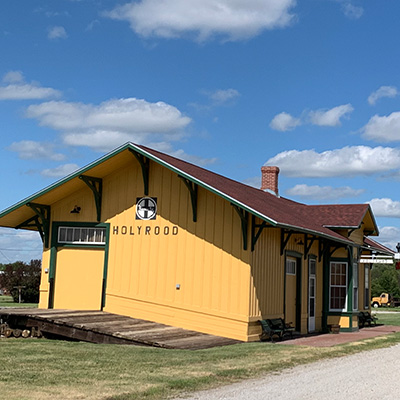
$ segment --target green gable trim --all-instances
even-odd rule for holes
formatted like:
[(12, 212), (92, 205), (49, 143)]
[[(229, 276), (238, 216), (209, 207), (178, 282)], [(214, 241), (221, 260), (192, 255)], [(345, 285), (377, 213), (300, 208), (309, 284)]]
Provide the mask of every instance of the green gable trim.
[(164, 161), (132, 143), (126, 143), (113, 151), (73, 173), (29, 197), (12, 206), (0, 213), (0, 218), (19, 208), (24, 205), (53, 190), (67, 182), (82, 175), (118, 154), (126, 150), (139, 154), (159, 164), (185, 178), (203, 188), (213, 193), (266, 222), (274, 227), (286, 228), (301, 233), (309, 233), (338, 242), (349, 244), (352, 242), (344, 238), (340, 239), (321, 232), (299, 227), (293, 226), (286, 224), (281, 224), (243, 203), (212, 186), (200, 180)]

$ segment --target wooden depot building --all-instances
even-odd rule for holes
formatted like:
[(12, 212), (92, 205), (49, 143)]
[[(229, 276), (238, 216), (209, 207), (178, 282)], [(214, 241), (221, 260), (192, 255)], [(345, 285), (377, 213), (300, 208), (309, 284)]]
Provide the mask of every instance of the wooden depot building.
[(341, 330), (352, 331), (358, 329), (358, 310), (370, 309), (370, 263), (360, 263), (361, 254), (371, 254), (371, 240), (365, 245), (365, 237), (379, 235), (376, 223), (369, 204), (333, 205), (306, 205), (278, 196), (278, 167), (262, 167), (262, 189), (250, 187), (184, 161), (143, 146), (127, 143), (94, 162), (0, 213), (0, 226), (39, 231), (43, 242), (42, 271), (39, 308), (100, 310), (245, 341), (258, 341), (261, 330), (258, 319), (282, 317), (302, 333), (327, 330), (331, 324), (340, 324)]

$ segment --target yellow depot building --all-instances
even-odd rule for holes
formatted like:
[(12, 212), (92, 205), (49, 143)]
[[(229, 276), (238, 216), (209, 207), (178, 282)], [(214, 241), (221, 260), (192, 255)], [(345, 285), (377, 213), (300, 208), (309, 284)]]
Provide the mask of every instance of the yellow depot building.
[(39, 231), (43, 241), (42, 275), (40, 290), (40, 308), (102, 310), (244, 341), (258, 341), (261, 330), (257, 320), (282, 317), (302, 333), (327, 330), (331, 324), (339, 324), (342, 330), (358, 330), (358, 311), (370, 308), (370, 263), (360, 263), (360, 256), (375, 250), (385, 253), (386, 249), (365, 237), (379, 234), (370, 206), (366, 204), (309, 206), (278, 196), (278, 167), (262, 167), (262, 189), (253, 188), (173, 157), (143, 146), (127, 143), (96, 161), (0, 213), (0, 226)]

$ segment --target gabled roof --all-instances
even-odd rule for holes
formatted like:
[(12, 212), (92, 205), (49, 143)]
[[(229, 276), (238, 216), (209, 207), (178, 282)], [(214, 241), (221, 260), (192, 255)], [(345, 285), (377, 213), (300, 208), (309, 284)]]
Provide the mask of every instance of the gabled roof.
[(392, 256), (397, 253), (396, 252), (381, 244), (368, 237), (364, 237), (364, 247), (368, 249), (368, 250), (375, 251), (380, 254), (384, 254)]
[(378, 230), (369, 204), (353, 205), (310, 206), (281, 197), (230, 179), (205, 169), (147, 147), (131, 143), (127, 143), (90, 164), (0, 213), (0, 226), (15, 227), (33, 216), (33, 211), (25, 205), (30, 202), (35, 202), (43, 204), (51, 204), (80, 188), (83, 183), (78, 177), (83, 174), (100, 178), (104, 177), (114, 169), (118, 168), (125, 164), (136, 162), (129, 150), (137, 152), (231, 202), (265, 221), (270, 225), (316, 235), (347, 244), (354, 244), (351, 240), (344, 237), (334, 230), (338, 228), (359, 228), (363, 222), (368, 225), (368, 233), (378, 235)]

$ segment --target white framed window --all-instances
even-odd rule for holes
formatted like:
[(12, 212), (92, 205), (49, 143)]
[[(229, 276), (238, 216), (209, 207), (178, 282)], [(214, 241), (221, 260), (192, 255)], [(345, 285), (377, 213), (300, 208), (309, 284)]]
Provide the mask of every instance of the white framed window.
[(60, 226), (58, 230), (58, 243), (69, 244), (96, 245), (101, 245), (105, 244), (106, 234), (106, 228), (92, 227), (70, 227)]
[(358, 284), (359, 276), (358, 272), (359, 264), (356, 262), (354, 262), (353, 265), (353, 310), (358, 310)]
[(291, 275), (296, 275), (296, 259), (292, 257), (287, 257), (286, 260), (286, 274)]
[(330, 311), (341, 311), (346, 310), (347, 306), (347, 269), (348, 267), (347, 262), (330, 262)]

